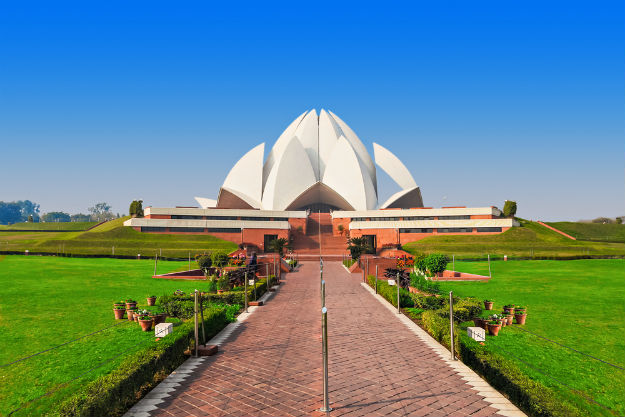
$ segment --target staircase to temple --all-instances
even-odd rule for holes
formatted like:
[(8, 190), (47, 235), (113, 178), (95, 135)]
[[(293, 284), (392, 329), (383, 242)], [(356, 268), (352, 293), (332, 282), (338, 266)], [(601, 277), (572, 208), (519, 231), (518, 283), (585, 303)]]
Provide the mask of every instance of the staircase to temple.
[(306, 234), (296, 231), (292, 232), (293, 240), (293, 246), (294, 252), (301, 256), (314, 256), (318, 257), (320, 253), (320, 241), (321, 243), (321, 254), (325, 257), (342, 257), (342, 255), (348, 253), (347, 248), (346, 238), (343, 236), (336, 237), (332, 235), (332, 226), (331, 215), (328, 213), (311, 213), (307, 220)]

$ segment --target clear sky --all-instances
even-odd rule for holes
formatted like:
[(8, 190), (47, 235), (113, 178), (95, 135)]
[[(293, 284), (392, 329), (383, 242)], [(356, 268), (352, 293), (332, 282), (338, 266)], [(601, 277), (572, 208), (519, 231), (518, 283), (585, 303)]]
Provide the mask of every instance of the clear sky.
[[(194, 196), (215, 197), (230, 167), (250, 148), (265, 140), (270, 147), (290, 121), (309, 108), (328, 108), (345, 120), (372, 152), (371, 142), (379, 142), (401, 158), (421, 187), (425, 205), (502, 206), (505, 199), (518, 200), (518, 215), (527, 219), (570, 220), (625, 214), (625, 2), (526, 1), (334, 2), (176, 2), (140, 1), (4, 2), (0, 10), (0, 201), (27, 199), (40, 203), (42, 211), (84, 212), (100, 200), (112, 204), (115, 212), (126, 213), (133, 197), (155, 206), (195, 205)], [(382, 178), (380, 200), (397, 190)]]

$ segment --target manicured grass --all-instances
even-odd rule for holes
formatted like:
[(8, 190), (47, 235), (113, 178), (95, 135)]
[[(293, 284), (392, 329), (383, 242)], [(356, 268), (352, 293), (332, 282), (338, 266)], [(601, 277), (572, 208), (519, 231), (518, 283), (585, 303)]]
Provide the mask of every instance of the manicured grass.
[(136, 231), (132, 228), (123, 226), (123, 222), (130, 217), (124, 217), (103, 224), (88, 231), (80, 232), (53, 233), (39, 232), (35, 233), (19, 232), (0, 232), (0, 250), (23, 251), (27, 249), (32, 252), (58, 253), (90, 255), (116, 255), (135, 256), (139, 254), (152, 257), (156, 254), (165, 257), (187, 258), (190, 252), (192, 257), (198, 252), (222, 250), (228, 252), (236, 251), (237, 245), (229, 241), (222, 240), (210, 235), (174, 235), (143, 233)]
[[(112, 310), (112, 303), (121, 299), (133, 298), (145, 307), (147, 295), (162, 295), (180, 289), (186, 292), (206, 288), (205, 282), (192, 282), (152, 279), (154, 262), (150, 260), (135, 260), (64, 258), (35, 256), (0, 256), (0, 275), (3, 279), (0, 291), (0, 331), (1, 337), (0, 365), (10, 362), (103, 328), (116, 324)], [(0, 415), (5, 415), (18, 406), (52, 389), (62, 388), (59, 392), (35, 402), (17, 415), (37, 415), (49, 405), (72, 391), (78, 385), (110, 371), (129, 353), (154, 343), (154, 332), (142, 332), (139, 325), (123, 320), (123, 324), (15, 364), (0, 368)], [(119, 358), (75, 381), (64, 389), (60, 384), (119, 354)], [(186, 267), (185, 262), (159, 262), (157, 273), (163, 273)]]
[(549, 222), (547, 224), (572, 236), (579, 240), (601, 241), (614, 242), (625, 242), (625, 225), (621, 224), (602, 224), (592, 223), (570, 222)]
[[(511, 303), (528, 306), (527, 324), (522, 328), (625, 368), (625, 261), (619, 260), (525, 261), (492, 262), (492, 278), (489, 283), (473, 282), (460, 283), (450, 282), (441, 282), (441, 288), (445, 291), (453, 290), (455, 295), (494, 299), (495, 303), (493, 313), (501, 313), (503, 305)], [(581, 393), (610, 408), (620, 415), (625, 414), (625, 371), (610, 366), (540, 338), (514, 326), (503, 328), (497, 337), (487, 337), (486, 347), (494, 353), (505, 356), (517, 362), (527, 374), (557, 391), (564, 401), (569, 401), (591, 415), (612, 415), (600, 407), (590, 403), (582, 397)], [(456, 262), (456, 270), (469, 273), (488, 274), (488, 264), (484, 262)], [(566, 383), (580, 392), (575, 393), (520, 361), (525, 361), (550, 376)]]
[(501, 234), (480, 236), (476, 235), (443, 235), (430, 237), (403, 245), (405, 250), (412, 253), (444, 253), (450, 256), (455, 255), (456, 259), (469, 258), (475, 259), (484, 258), (489, 254), (500, 258), (504, 255), (511, 257), (563, 257), (586, 256), (625, 256), (625, 243), (619, 243), (579, 241), (569, 239), (535, 222), (521, 220), (522, 227), (515, 227)]
[(57, 230), (70, 231), (84, 231), (97, 224), (99, 222), (44, 222), (32, 223), (27, 222), (23, 223), (17, 223), (9, 225), (0, 225), (0, 231), (5, 230), (18, 230), (31, 231), (29, 230), (38, 231), (40, 230), (45, 231), (53, 231)]

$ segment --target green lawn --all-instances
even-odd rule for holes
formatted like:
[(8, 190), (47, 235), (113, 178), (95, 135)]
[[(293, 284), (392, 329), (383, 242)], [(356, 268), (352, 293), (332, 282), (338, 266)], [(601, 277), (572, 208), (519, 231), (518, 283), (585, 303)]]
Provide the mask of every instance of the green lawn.
[(589, 256), (625, 256), (625, 243), (577, 241), (569, 239), (537, 223), (521, 220), (522, 227), (515, 227), (501, 234), (481, 236), (477, 235), (454, 235), (434, 236), (402, 245), (405, 250), (412, 253), (420, 252), (425, 253), (444, 253), (450, 256), (455, 255), (456, 259), (469, 258), (484, 258), (488, 255), (500, 257), (504, 255), (511, 257), (556, 257)]
[(0, 231), (5, 230), (43, 231), (54, 231), (58, 230), (69, 231), (83, 231), (95, 226), (98, 222), (41, 222), (34, 223), (26, 222), (24, 223), (17, 223), (9, 225), (0, 225)]
[(132, 228), (123, 226), (123, 222), (130, 217), (124, 217), (103, 224), (88, 231), (66, 232), (4, 232), (0, 231), (0, 250), (21, 251), (27, 250), (34, 252), (98, 255), (118, 255), (135, 256), (139, 254), (152, 257), (156, 254), (165, 257), (187, 258), (189, 254), (193, 255), (199, 252), (222, 250), (228, 252), (236, 251), (237, 245), (229, 241), (222, 240), (210, 235), (174, 235), (143, 233), (136, 231)]
[[(186, 292), (200, 287), (204, 283), (151, 279), (155, 262), (148, 260), (91, 259), (32, 256), (0, 256), (0, 275), (2, 282), (0, 293), (0, 365), (7, 363), (114, 324), (112, 303), (120, 299), (133, 298), (145, 306), (147, 294), (162, 295), (180, 289)], [(5, 415), (18, 406), (75, 377), (101, 362), (122, 354), (119, 359), (86, 375), (50, 397), (43, 398), (16, 415), (38, 415), (52, 403), (75, 389), (77, 385), (109, 371), (128, 353), (154, 342), (153, 332), (143, 333), (138, 324), (127, 321), (120, 325), (16, 364), (0, 368), (0, 415)], [(159, 262), (158, 272), (163, 273), (187, 267), (186, 262)]]
[[(495, 314), (501, 311), (504, 304), (512, 303), (526, 305), (528, 310), (526, 329), (591, 355), (625, 368), (625, 260), (524, 261), (492, 262), (492, 278), (490, 282), (442, 283), (441, 288), (445, 291), (453, 290), (455, 295), (495, 299)], [(555, 389), (564, 399), (587, 411), (588, 415), (613, 415), (581, 398), (582, 393), (609, 407), (620, 415), (625, 414), (625, 371), (612, 367), (513, 327), (504, 327), (498, 337), (488, 337), (486, 345), (489, 350), (515, 360), (524, 371), (534, 378)], [(484, 262), (456, 262), (456, 270), (488, 275), (488, 264)], [(570, 385), (580, 392), (576, 394), (514, 358), (512, 354), (540, 369), (545, 373)]]
[(570, 222), (549, 222), (547, 224), (572, 236), (579, 240), (601, 241), (614, 242), (621, 242), (625, 243), (625, 225), (621, 224), (602, 224), (592, 223)]

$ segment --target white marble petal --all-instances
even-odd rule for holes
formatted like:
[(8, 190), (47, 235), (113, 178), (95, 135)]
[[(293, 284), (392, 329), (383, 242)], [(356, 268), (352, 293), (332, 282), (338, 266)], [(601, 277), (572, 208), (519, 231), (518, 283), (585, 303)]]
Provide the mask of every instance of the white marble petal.
[(264, 142), (245, 154), (233, 167), (230, 171), (223, 184), (224, 188), (243, 194), (255, 201), (261, 201), (262, 197), (262, 178), (264, 151)]
[(380, 207), (380, 209), (391, 208), (412, 208), (423, 207), (423, 203), (420, 188), (417, 186), (415, 187), (401, 190), (390, 197)]
[(305, 151), (308, 156), (311, 165), (314, 171), (316, 180), (320, 180), (319, 169), (319, 138), (318, 117), (315, 109), (309, 112), (308, 112), (297, 128), (295, 133)]
[(293, 200), (310, 187), (317, 182), (314, 170), (311, 165), (305, 150), (296, 136), (291, 140), (279, 159), (275, 163), (267, 179), (262, 200), (262, 208), (269, 210), (285, 210)]
[(278, 160), (286, 147), (295, 134), (297, 128), (305, 116), (308, 112), (308, 110), (296, 118), (283, 132), (277, 140), (268, 155), (263, 167), (263, 190), (266, 183), (267, 178), (276, 160)]
[(213, 199), (206, 198), (200, 197), (194, 197), (195, 200), (199, 203), (201, 208), (205, 209), (209, 208), (213, 208), (217, 206), (217, 200)]
[(319, 156), (320, 176), (322, 179), (328, 162), (331, 156), (338, 139), (343, 133), (341, 129), (331, 116), (326, 111), (322, 109), (319, 115)]
[(374, 186), (368, 171), (345, 136), (341, 136), (337, 142), (324, 174), (323, 183), (334, 190), (353, 206), (355, 210), (365, 210), (374, 209), (377, 204), (377, 198)]
[(382, 168), (403, 190), (417, 187), (416, 183), (409, 171), (401, 161), (392, 153), (387, 149), (376, 143), (373, 143), (374, 153), (374, 157), (377, 165)]
[(375, 164), (374, 163), (366, 148), (352, 129), (342, 120), (332, 112), (328, 110), (328, 112), (340, 127), (344, 135), (348, 140), (367, 169), (375, 188), (377, 195), (377, 181)]

